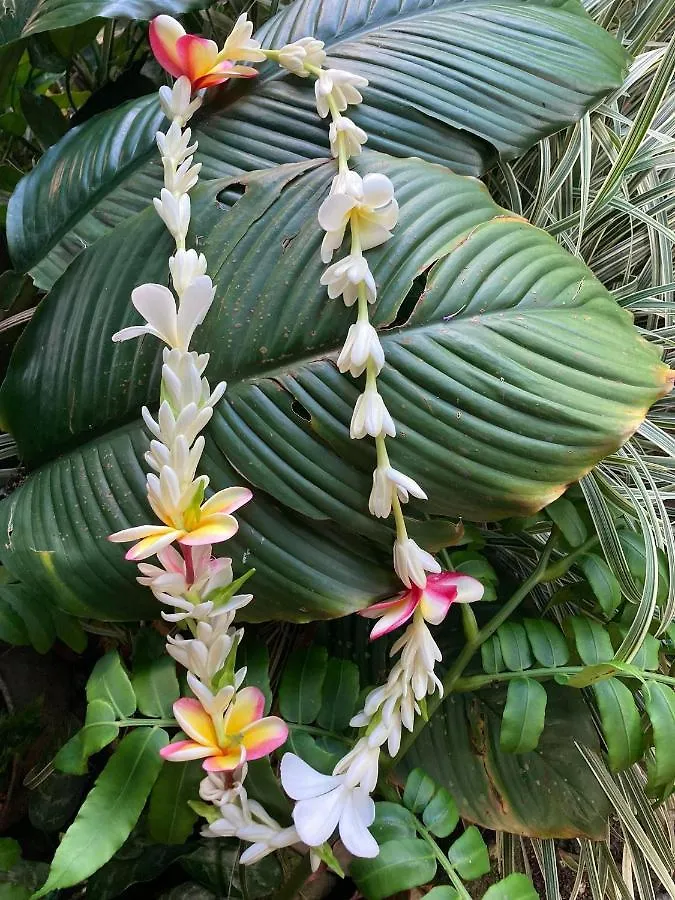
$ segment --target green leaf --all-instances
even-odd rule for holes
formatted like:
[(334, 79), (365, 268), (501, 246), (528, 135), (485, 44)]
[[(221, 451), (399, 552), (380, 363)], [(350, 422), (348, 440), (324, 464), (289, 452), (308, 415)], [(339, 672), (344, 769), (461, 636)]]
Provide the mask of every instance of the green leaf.
[(453, 888), (446, 885), (441, 885), (433, 888), (429, 893), (424, 895), (426, 900), (459, 900), (459, 893)]
[(544, 838), (584, 836), (600, 840), (605, 833), (609, 809), (605, 794), (574, 745), (582, 746), (599, 753), (599, 741), (591, 712), (579, 693), (552, 683), (546, 687), (548, 697), (545, 726), (536, 751), (523, 754), (504, 753), (500, 746), (501, 719), (506, 700), (506, 689), (497, 687), (469, 696), (454, 694), (448, 696), (422, 732), (404, 760), (405, 768), (422, 767), (436, 783), (446, 788), (456, 800), (462, 818), (486, 828)]
[[(52, 647), (56, 636), (54, 621), (51, 614), (51, 603), (38, 591), (34, 591), (22, 584), (2, 584), (0, 588), (0, 628), (4, 628), (5, 636), (10, 643), (30, 643), (37, 652), (44, 654)], [(11, 641), (10, 638), (19, 638)]]
[(518, 678), (509, 682), (500, 735), (500, 746), (504, 751), (514, 753), (524, 753), (534, 750), (537, 746), (544, 727), (547, 696), (545, 688), (538, 682), (530, 678)]
[(569, 660), (569, 650), (567, 642), (562, 632), (552, 621), (544, 619), (524, 619), (523, 623), (533, 654), (537, 662), (543, 667), (549, 668), (565, 666)]
[(120, 728), (115, 722), (115, 710), (106, 700), (96, 699), (88, 704), (84, 727), (71, 738), (58, 752), (54, 761), (55, 767), (62, 772), (74, 775), (86, 774), (88, 758), (102, 749), (118, 737)]
[(174, 659), (166, 655), (158, 659), (150, 660), (142, 660), (135, 664), (131, 682), (140, 712), (147, 716), (154, 717), (171, 717), (173, 704), (179, 698), (179, 688)]
[[(360, 171), (377, 170), (393, 178), (402, 216), (392, 244), (369, 255), (381, 293), (375, 316), (388, 361), (380, 390), (403, 435), (392, 450), (392, 463), (424, 483), (439, 513), (486, 520), (538, 508), (628, 437), (649, 405), (670, 386), (657, 349), (637, 339), (631, 321), (581, 263), (545, 234), (493, 205), (481, 184), (416, 160), (396, 160), (368, 152), (359, 156)], [(215, 304), (200, 331), (200, 348), (211, 353), (210, 378), (226, 378), (230, 387), (207, 429), (205, 468), (215, 489), (247, 480), (260, 489), (242, 512), (231, 554), (256, 567), (256, 602), (245, 612), (257, 618), (309, 619), (345, 615), (393, 592), (388, 527), (369, 516), (370, 462), (349, 438), (349, 416), (359, 388), (334, 365), (353, 313), (336, 303), (326, 307), (315, 215), (335, 170), (332, 163), (290, 166), (248, 176), (244, 196), (226, 213), (233, 200), (221, 181), (194, 193), (194, 229), (207, 256), (219, 260)], [(78, 259), (22, 334), (0, 396), (1, 412), (28, 464), (45, 463), (0, 505), (0, 527), (13, 529), (0, 554), (17, 577), (50, 593), (62, 607), (80, 615), (120, 619), (157, 615), (150, 593), (134, 583), (134, 569), (105, 537), (111, 530), (147, 521), (143, 456), (148, 444), (140, 423), (130, 421), (142, 404), (157, 405), (160, 347), (153, 340), (113, 345), (108, 334), (138, 319), (128, 297), (139, 281), (164, 282), (171, 241), (153, 211), (126, 222)], [(401, 326), (390, 327), (418, 277), (427, 283), (411, 315)], [(630, 381), (620, 361), (621, 349), (631, 354)], [(535, 419), (526, 411), (535, 403), (547, 416)], [(289, 237), (271, 244), (270, 233)]]
[(282, 824), (291, 824), (291, 803), (281, 788), (279, 781), (272, 768), (269, 758), (262, 758), (248, 763), (248, 772), (246, 780), (246, 784), (248, 795), (262, 804), (269, 813)]
[(322, 747), (314, 737), (301, 729), (291, 727), (286, 747), (297, 755), (314, 768), (324, 774), (329, 775), (345, 751), (345, 744), (340, 744), (333, 750)]
[(449, 836), (457, 826), (459, 819), (459, 813), (455, 802), (451, 794), (444, 788), (439, 788), (423, 811), (422, 818), (424, 825), (436, 836), (442, 838)]
[(582, 661), (588, 666), (611, 662), (614, 656), (614, 650), (608, 633), (602, 625), (584, 616), (572, 616), (565, 620), (565, 624), (571, 626), (578, 654)]
[(0, 838), (0, 871), (6, 872), (13, 868), (16, 863), (21, 857), (21, 848), (18, 842), (12, 838)]
[(409, 534), (418, 544), (431, 553), (436, 553), (445, 548), (469, 543), (472, 539), (466, 530), (463, 522), (454, 523), (446, 519), (430, 519), (426, 521), (407, 520), (406, 523)]
[(53, 890), (72, 886), (86, 879), (112, 857), (125, 841), (138, 819), (162, 765), (159, 750), (169, 741), (166, 733), (160, 729), (138, 728), (124, 738), (97, 779), (73, 823), (67, 831), (56, 851), (47, 882), (34, 896), (35, 900)]
[(265, 713), (269, 712), (272, 702), (272, 694), (269, 677), (269, 653), (266, 646), (258, 640), (250, 635), (248, 639), (244, 638), (237, 650), (237, 667), (245, 666), (247, 670), (245, 684), (254, 686), (259, 688), (265, 696)]
[(78, 809), (84, 793), (89, 784), (89, 779), (83, 776), (67, 774), (56, 771), (50, 773), (37, 787), (30, 792), (29, 801), (29, 817), (32, 827), (44, 832), (55, 832), (62, 831), (71, 821)]
[(403, 802), (406, 808), (417, 814), (423, 811), (431, 800), (438, 787), (432, 778), (426, 774), (424, 770), (417, 768), (410, 772), (406, 780), (403, 798)]
[(359, 692), (359, 670), (357, 665), (350, 661), (331, 658), (328, 662), (325, 678), (323, 682), (322, 705), (317, 718), (317, 724), (323, 728), (336, 732), (341, 732), (348, 727), (350, 720), (354, 714)]
[(620, 584), (603, 558), (593, 553), (580, 558), (579, 564), (595, 595), (601, 608), (606, 615), (611, 618), (621, 602), (621, 593)]
[(353, 859), (349, 873), (366, 900), (382, 900), (396, 893), (425, 884), (433, 879), (436, 871), (436, 861), (432, 851), (426, 842), (419, 839), (398, 839), (381, 844), (378, 856), (372, 859)]
[(587, 537), (587, 530), (585, 525), (574, 505), (571, 501), (564, 497), (557, 500), (546, 508), (546, 513), (558, 528), (569, 545), (573, 547), (579, 547)]
[(524, 627), (520, 624), (515, 622), (505, 622), (496, 632), (500, 645), (503, 660), (507, 670), (518, 671), (531, 667), (532, 659), (529, 644)]
[[(369, 136), (369, 147), (402, 157), (417, 156), (464, 174), (479, 174), (495, 162), (495, 147), (504, 158), (519, 155), (543, 137), (578, 119), (603, 96), (621, 85), (628, 59), (620, 45), (590, 19), (575, 0), (530, 0), (526, 3), (480, 1), (469, 6), (455, 0), (410, 0), (402, 6), (394, 0), (377, 0), (362, 8), (349, 0), (301, 0), (284, 9), (258, 33), (275, 48), (310, 33), (323, 40), (334, 64), (369, 78), (363, 104), (349, 112)], [(154, 153), (154, 134), (160, 121), (155, 98), (143, 98), (76, 128), (19, 188), (9, 207), (8, 226), (11, 253), (17, 267), (34, 268), (38, 262), (40, 286), (48, 287), (81, 247), (90, 244), (156, 194), (160, 169), (147, 158)], [(194, 130), (207, 178), (324, 156), (328, 149), (327, 130), (316, 114), (311, 79), (302, 80), (268, 63), (252, 84), (221, 92)], [(434, 65), (429, 66), (429, 47), (433, 45)], [(102, 4), (91, 3), (93, 16)]]
[(171, 865), (192, 851), (194, 847), (189, 844), (180, 846), (156, 845), (143, 845), (132, 836), (115, 856), (87, 881), (87, 892), (98, 900), (111, 900), (124, 895), (127, 889), (134, 884), (152, 881), (159, 876)]
[(54, 102), (46, 96), (35, 93), (24, 89), (21, 93), (21, 110), (28, 124), (42, 147), (46, 149), (61, 139), (68, 130), (68, 122)]
[(484, 671), (489, 674), (495, 674), (504, 670), (505, 667), (499, 639), (497, 635), (493, 635), (481, 645), (481, 660)]
[(200, 842), (197, 850), (181, 860), (181, 866), (193, 879), (213, 890), (219, 898), (245, 898), (249, 900), (271, 897), (282, 883), (283, 877), (279, 864), (274, 856), (269, 856), (251, 866), (238, 866), (240, 851), (239, 842), (208, 839)]
[(50, 612), (55, 626), (57, 638), (77, 653), (81, 653), (86, 649), (87, 643), (87, 635), (79, 621), (72, 616), (55, 607), (51, 606)]
[(190, 836), (197, 818), (196, 814), (188, 805), (189, 801), (198, 799), (199, 793), (199, 784), (204, 775), (200, 760), (183, 763), (165, 763), (151, 791), (148, 815), (148, 829), (153, 840), (163, 844), (175, 845), (184, 843)]
[(534, 888), (531, 879), (527, 876), (521, 873), (513, 873), (489, 888), (483, 896), (482, 900), (539, 900), (539, 896)]
[(669, 785), (675, 778), (675, 693), (671, 687), (654, 681), (643, 684), (642, 691), (646, 711), (652, 724), (654, 751), (654, 763), (649, 772), (649, 786), (653, 789)]
[(632, 694), (628, 687), (616, 678), (610, 678), (594, 685), (593, 688), (601, 720), (603, 734), (605, 739), (610, 769), (614, 772), (623, 770), (635, 763), (643, 756), (644, 740), (639, 712)]
[(133, 0), (87, 0), (86, 4), (78, 0), (11, 0), (11, 7), (3, 7), (3, 16), (0, 20), (0, 45), (12, 42), (30, 35), (74, 25), (96, 17), (114, 18), (149, 19), (161, 13), (177, 15), (190, 10), (203, 8), (210, 4), (196, 0)]
[(118, 718), (124, 718), (132, 715), (136, 709), (136, 697), (130, 680), (121, 662), (119, 655), (116, 651), (111, 651), (98, 660), (93, 669), (86, 686), (87, 699), (90, 704), (95, 700), (104, 700), (110, 704)]
[(463, 880), (473, 880), (487, 874), (491, 868), (488, 850), (480, 832), (475, 826), (470, 826), (450, 847), (448, 851), (448, 858)]
[(397, 803), (386, 801), (375, 802), (375, 818), (370, 830), (376, 841), (381, 845), (389, 841), (404, 839), (411, 839), (416, 837), (416, 831), (415, 818), (409, 810)]
[(321, 708), (322, 700), (322, 688), (327, 670), (328, 651), (323, 647), (314, 646), (295, 651), (289, 658), (284, 670), (279, 687), (279, 704), (281, 716), (290, 722), (302, 724), (310, 724), (314, 722)]
[(574, 675), (569, 676), (565, 675), (561, 675), (555, 676), (558, 682), (575, 688), (583, 688), (591, 686), (606, 680), (626, 668), (626, 665), (607, 663), (599, 663), (584, 667), (582, 671)]

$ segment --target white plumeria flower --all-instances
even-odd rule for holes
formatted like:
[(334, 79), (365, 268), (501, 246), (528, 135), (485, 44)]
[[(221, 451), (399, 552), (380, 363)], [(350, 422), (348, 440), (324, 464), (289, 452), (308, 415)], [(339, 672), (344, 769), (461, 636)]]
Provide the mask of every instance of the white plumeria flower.
[(396, 429), (393, 420), (387, 409), (383, 399), (375, 386), (367, 386), (364, 392), (358, 397), (351, 420), (350, 429), (350, 438), (355, 439), (361, 439), (368, 435), (372, 437), (377, 437), (381, 435), (396, 436)]
[[(141, 562), (138, 567), (141, 573), (137, 580), (141, 585), (148, 586), (156, 596), (166, 602), (166, 598), (182, 598), (190, 592), (199, 597), (207, 598), (212, 591), (230, 585), (233, 579), (231, 560), (227, 558), (213, 558), (211, 544), (192, 548), (192, 562), (194, 579), (190, 585), (187, 580), (185, 559), (174, 547), (168, 547), (157, 554), (159, 565)], [(187, 607), (195, 610), (194, 619), (208, 618), (213, 608), (213, 602), (194, 604), (187, 603)], [(179, 621), (185, 616), (173, 617), (168, 621)]]
[(402, 540), (397, 539), (394, 544), (393, 556), (394, 560), (394, 568), (401, 581), (408, 587), (414, 584), (421, 588), (426, 587), (426, 572), (440, 573), (441, 567), (431, 554), (419, 547), (414, 540), (407, 538)]
[(207, 262), (203, 253), (198, 254), (194, 249), (178, 249), (168, 261), (174, 288), (179, 297), (186, 291), (189, 286), (197, 277), (205, 275), (207, 270)]
[(345, 182), (348, 192), (344, 193), (332, 193), (324, 200), (319, 209), (318, 216), (319, 224), (327, 232), (322, 242), (321, 257), (323, 262), (328, 262), (332, 259), (333, 253), (342, 243), (348, 224), (358, 236), (362, 250), (368, 250), (383, 243), (391, 237), (391, 230), (398, 222), (398, 205), (394, 197), (393, 185), (388, 177), (380, 173), (369, 173), (362, 179), (358, 177)]
[(334, 299), (341, 295), (346, 306), (351, 307), (357, 299), (359, 285), (363, 284), (368, 303), (373, 303), (377, 295), (376, 285), (367, 261), (361, 253), (352, 253), (328, 267), (321, 276), (320, 283), (326, 286), (329, 297)]
[(385, 518), (390, 515), (393, 495), (395, 490), (401, 502), (408, 502), (410, 494), (419, 499), (427, 500), (427, 495), (423, 490), (414, 480), (387, 464), (376, 468), (373, 473), (373, 485), (369, 500), (369, 510), (373, 516)]
[(156, 142), (161, 155), (162, 159), (169, 159), (173, 161), (175, 165), (179, 165), (186, 159), (194, 154), (198, 147), (197, 141), (190, 146), (191, 129), (187, 128), (183, 131), (177, 122), (173, 122), (166, 133), (160, 132), (156, 132)]
[(162, 187), (159, 198), (153, 198), (153, 203), (158, 214), (162, 219), (177, 243), (184, 242), (188, 231), (190, 219), (190, 200), (189, 195), (185, 194), (175, 197), (169, 189)]
[(360, 153), (362, 145), (366, 143), (367, 139), (367, 135), (365, 131), (356, 125), (349, 117), (338, 116), (331, 124), (329, 128), (329, 136), (331, 152), (336, 159), (339, 155), (340, 145), (341, 144), (348, 159), (349, 158)]
[(351, 196), (360, 196), (362, 189), (362, 180), (360, 175), (356, 172), (350, 169), (346, 169), (337, 174), (332, 180), (329, 195), (336, 194), (347, 194)]
[(165, 286), (150, 283), (139, 286), (132, 293), (131, 299), (134, 306), (145, 319), (147, 324), (143, 326), (134, 326), (123, 329), (113, 335), (113, 341), (122, 341), (148, 334), (158, 337), (171, 348), (186, 351), (196, 328), (202, 323), (213, 301), (215, 289), (209, 276), (201, 275), (195, 278), (184, 292), (178, 307), (173, 293)]
[(373, 801), (364, 787), (348, 787), (345, 775), (327, 776), (318, 772), (294, 754), (288, 753), (283, 756), (281, 763), (281, 778), (284, 789), (291, 798), (297, 801), (293, 811), (293, 819), (300, 839), (310, 847), (318, 847), (328, 840), (337, 826), (342, 841), (348, 851), (358, 857), (373, 858), (379, 853), (379, 846), (368, 830), (374, 820), (375, 810)]
[(321, 67), (325, 61), (327, 55), (323, 49), (325, 43), (312, 37), (305, 37), (285, 45), (278, 52), (278, 64), (298, 76), (304, 78), (310, 74), (305, 66)]
[(199, 163), (192, 165), (193, 156), (188, 157), (177, 167), (172, 159), (167, 158), (163, 158), (164, 178), (165, 187), (175, 196), (186, 194), (196, 185), (203, 164)]
[(267, 57), (260, 49), (260, 42), (252, 38), (253, 24), (247, 19), (247, 14), (243, 13), (239, 16), (222, 49), (218, 54), (218, 58), (233, 61), (239, 60), (243, 61), (256, 62), (264, 61)]
[(345, 343), (336, 363), (341, 374), (349, 371), (353, 378), (361, 375), (369, 364), (373, 366), (375, 372), (379, 374), (384, 364), (384, 353), (376, 329), (367, 320), (359, 320), (350, 326)]
[(334, 69), (328, 69), (321, 72), (315, 83), (315, 94), (317, 110), (320, 117), (325, 118), (330, 110), (329, 98), (334, 102), (337, 109), (342, 112), (350, 105), (356, 105), (361, 103), (363, 98), (359, 90), (368, 86), (368, 79), (344, 70)]
[(180, 76), (175, 82), (172, 88), (165, 85), (159, 88), (159, 99), (161, 108), (167, 118), (173, 122), (177, 122), (178, 126), (183, 127), (196, 111), (201, 107), (203, 100), (203, 95), (200, 91), (192, 100), (192, 86), (190, 80), (185, 76)]

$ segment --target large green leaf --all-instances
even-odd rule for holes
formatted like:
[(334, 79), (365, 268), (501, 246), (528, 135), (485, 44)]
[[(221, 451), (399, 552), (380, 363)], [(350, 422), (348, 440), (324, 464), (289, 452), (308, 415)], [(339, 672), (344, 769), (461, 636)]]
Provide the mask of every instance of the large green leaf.
[(500, 748), (500, 721), (505, 702), (505, 689), (497, 688), (469, 697), (451, 694), (425, 728), (405, 760), (406, 766), (420, 766), (439, 783), (445, 786), (457, 801), (462, 817), (485, 827), (544, 838), (584, 836), (600, 839), (604, 836), (608, 811), (607, 801), (595, 778), (574, 746), (574, 742), (597, 750), (599, 745), (591, 714), (578, 692), (551, 684), (547, 686), (548, 700), (546, 722), (536, 751), (521, 754), (505, 753)]
[[(419, 480), (430, 494), (429, 512), (478, 519), (527, 514), (545, 505), (634, 431), (651, 403), (670, 388), (669, 371), (590, 272), (546, 234), (496, 206), (480, 183), (418, 160), (404, 161), (364, 153), (361, 169), (385, 171), (395, 182), (402, 213), (394, 240), (370, 254), (381, 297), (374, 311), (388, 362), (380, 380), (382, 392), (400, 430), (391, 452), (394, 463)], [(349, 417), (359, 389), (334, 363), (353, 313), (323, 293), (316, 210), (335, 170), (331, 164), (310, 163), (246, 176), (244, 195), (227, 211), (237, 192), (208, 184), (196, 198), (194, 229), (209, 260), (217, 288), (215, 305), (198, 335), (198, 347), (211, 352), (210, 377), (230, 382), (226, 396), (209, 427), (204, 467), (215, 488), (246, 479), (257, 488), (255, 502), (242, 511), (242, 531), (232, 546), (234, 560), (256, 568), (254, 617), (322, 618), (349, 612), (390, 591), (389, 530), (366, 513), (373, 448), (348, 440)], [(114, 346), (109, 335), (138, 318), (128, 299), (133, 287), (143, 281), (165, 281), (169, 240), (150, 211), (119, 228), (79, 257), (40, 309), (20, 339), (0, 397), (1, 414), (28, 464), (46, 463), (1, 505), (2, 559), (21, 579), (50, 591), (71, 612), (121, 618), (147, 616), (151, 603), (133, 583), (134, 570), (105, 536), (123, 525), (148, 520), (141, 458), (148, 442), (136, 417), (141, 403), (157, 404), (160, 348), (152, 339)], [(410, 313), (410, 294), (425, 289)]]
[(150, 19), (161, 13), (176, 15), (211, 5), (211, 0), (85, 0), (4, 0), (0, 17), (0, 46), (40, 32), (76, 25), (97, 17), (108, 18)]
[[(495, 162), (495, 150), (505, 157), (517, 156), (541, 138), (579, 118), (604, 95), (621, 83), (628, 59), (618, 43), (589, 18), (576, 0), (298, 0), (265, 25), (259, 36), (267, 46), (276, 47), (310, 33), (325, 40), (331, 63), (366, 76), (371, 83), (353, 117), (369, 133), (369, 147), (400, 156), (416, 155), (466, 174), (479, 174)], [(157, 192), (162, 174), (152, 145), (159, 114), (154, 99), (145, 98), (83, 124), (52, 149), (18, 187), (9, 207), (7, 229), (15, 269), (33, 269), (39, 284), (47, 288), (72, 256)], [(206, 178), (326, 155), (328, 130), (316, 115), (312, 84), (265, 63), (255, 82), (219, 92), (194, 127)]]

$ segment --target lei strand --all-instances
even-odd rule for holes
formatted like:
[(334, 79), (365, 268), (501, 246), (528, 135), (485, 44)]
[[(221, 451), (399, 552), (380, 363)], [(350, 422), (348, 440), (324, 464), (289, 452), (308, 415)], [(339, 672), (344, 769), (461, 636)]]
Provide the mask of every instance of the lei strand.
[[(221, 50), (214, 42), (188, 33), (170, 16), (159, 16), (150, 25), (150, 42), (157, 60), (177, 81), (159, 90), (160, 104), (171, 125), (155, 136), (164, 170), (164, 185), (153, 205), (176, 242), (169, 264), (173, 288), (147, 283), (133, 290), (131, 301), (146, 323), (121, 329), (112, 340), (122, 341), (150, 334), (164, 342), (160, 404), (156, 419), (145, 406), (141, 413), (152, 437), (146, 457), (148, 502), (161, 523), (132, 527), (110, 536), (110, 541), (134, 543), (125, 558), (139, 562), (139, 578), (170, 611), (161, 615), (190, 636), (168, 636), (166, 651), (187, 670), (187, 681), (194, 696), (174, 703), (174, 716), (187, 738), (174, 741), (160, 752), (169, 762), (202, 759), (207, 774), (199, 786), (202, 802), (193, 805), (208, 820), (205, 836), (236, 837), (249, 843), (240, 860), (247, 865), (282, 847), (303, 843), (310, 847), (313, 869), (331, 853), (323, 846), (337, 827), (345, 847), (355, 856), (373, 857), (380, 849), (368, 829), (376, 814), (371, 796), (378, 779), (380, 750), (385, 744), (391, 757), (398, 752), (403, 727), (410, 731), (427, 695), (443, 688), (433, 669), (443, 657), (426, 624), (440, 624), (452, 603), (479, 600), (484, 589), (474, 578), (442, 570), (437, 561), (408, 536), (401, 503), (427, 496), (414, 480), (391, 466), (385, 439), (396, 437), (395, 425), (376, 384), (385, 362), (384, 352), (368, 311), (377, 298), (377, 285), (363, 252), (389, 241), (399, 218), (392, 181), (382, 173), (359, 174), (348, 167), (350, 159), (359, 153), (368, 136), (343, 111), (361, 102), (367, 79), (343, 70), (325, 67), (324, 43), (308, 36), (276, 50), (262, 49), (245, 14), (240, 16)], [(254, 77), (258, 70), (240, 63), (272, 60), (300, 78), (314, 77), (317, 114), (330, 119), (329, 140), (338, 171), (317, 216), (324, 235), (320, 257), (328, 265), (321, 278), (331, 300), (341, 296), (347, 307), (356, 306), (356, 317), (336, 362), (340, 372), (366, 380), (350, 421), (351, 438), (375, 440), (377, 459), (369, 501), (371, 515), (395, 520), (393, 567), (406, 589), (397, 597), (362, 610), (362, 615), (379, 619), (371, 633), (371, 640), (409, 622), (390, 652), (399, 655), (385, 683), (371, 691), (350, 725), (363, 731), (352, 750), (338, 762), (331, 777), (321, 774), (290, 752), (281, 761), (281, 784), (294, 801), (293, 826), (284, 828), (256, 801), (248, 798), (244, 785), (248, 762), (267, 755), (285, 743), (289, 729), (279, 717), (264, 715), (265, 697), (256, 687), (242, 687), (247, 670), (236, 668), (236, 653), (244, 631), (233, 626), (236, 611), (252, 601), (252, 594), (236, 594), (251, 572), (234, 581), (231, 559), (212, 557), (213, 545), (231, 539), (239, 527), (233, 513), (253, 497), (249, 489), (231, 486), (205, 499), (209, 478), (197, 473), (204, 446), (203, 432), (227, 386), (221, 381), (212, 391), (204, 374), (210, 357), (190, 349), (192, 337), (213, 303), (215, 291), (204, 255), (186, 247), (190, 216), (190, 191), (198, 181), (201, 164), (193, 162), (197, 147), (187, 123), (202, 104), (206, 88), (236, 78)], [(332, 263), (348, 234), (350, 253)], [(155, 555), (159, 565), (143, 561)]]

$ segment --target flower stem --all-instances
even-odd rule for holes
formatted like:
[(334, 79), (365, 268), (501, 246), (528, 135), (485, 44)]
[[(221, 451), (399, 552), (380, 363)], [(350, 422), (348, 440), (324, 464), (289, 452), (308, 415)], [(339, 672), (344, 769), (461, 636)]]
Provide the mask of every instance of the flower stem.
[(396, 492), (394, 490), (392, 497), (392, 508), (396, 526), (397, 540), (401, 541), (406, 540), (408, 536), (400, 501)]

